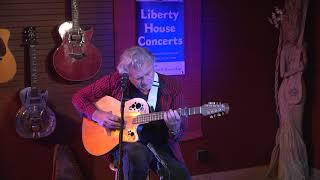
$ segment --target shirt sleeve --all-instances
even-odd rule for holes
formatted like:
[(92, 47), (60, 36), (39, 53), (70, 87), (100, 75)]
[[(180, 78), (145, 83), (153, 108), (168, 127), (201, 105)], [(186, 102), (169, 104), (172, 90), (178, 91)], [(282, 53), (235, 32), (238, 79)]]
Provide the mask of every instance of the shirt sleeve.
[(90, 119), (92, 118), (92, 115), (97, 108), (95, 107), (94, 103), (99, 99), (106, 95), (110, 95), (112, 92), (113, 87), (112, 86), (116, 83), (113, 83), (114, 79), (111, 75), (107, 75), (89, 85), (81, 89), (74, 94), (72, 98), (72, 102), (74, 106), (80, 114), (85, 116)]

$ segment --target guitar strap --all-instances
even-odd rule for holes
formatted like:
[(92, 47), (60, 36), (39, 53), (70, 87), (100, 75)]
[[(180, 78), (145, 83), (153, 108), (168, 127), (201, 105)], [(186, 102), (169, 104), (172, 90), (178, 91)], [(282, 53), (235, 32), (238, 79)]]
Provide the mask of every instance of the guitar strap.
[(150, 90), (148, 97), (148, 101), (147, 101), (152, 111), (154, 111), (156, 107), (157, 99), (158, 90), (159, 86), (159, 78), (157, 73), (155, 71), (154, 75), (154, 79), (153, 84)]

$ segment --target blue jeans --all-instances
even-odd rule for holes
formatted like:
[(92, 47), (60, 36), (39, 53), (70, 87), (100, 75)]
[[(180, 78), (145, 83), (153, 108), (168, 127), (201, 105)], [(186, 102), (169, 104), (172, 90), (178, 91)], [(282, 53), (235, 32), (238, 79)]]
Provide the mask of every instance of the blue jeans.
[[(153, 153), (143, 144), (139, 142), (133, 143), (123, 143), (123, 172), (125, 180), (146, 180), (148, 173), (149, 169), (153, 170), (159, 175), (158, 167), (157, 169), (158, 162)], [(169, 175), (169, 179), (168, 176), (164, 177), (165, 180), (189, 180), (191, 179), (188, 171), (185, 165), (181, 162), (176, 159), (173, 154), (169, 146), (167, 144), (156, 147), (155, 148), (157, 152), (161, 158), (166, 164), (168, 168), (162, 170), (167, 173), (164, 174)], [(117, 160), (118, 158), (118, 147), (112, 153)]]

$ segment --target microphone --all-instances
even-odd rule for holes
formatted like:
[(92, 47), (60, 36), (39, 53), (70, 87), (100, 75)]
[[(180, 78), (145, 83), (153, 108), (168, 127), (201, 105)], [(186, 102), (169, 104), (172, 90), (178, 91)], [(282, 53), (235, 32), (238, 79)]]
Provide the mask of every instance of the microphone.
[(121, 79), (121, 86), (123, 90), (125, 89), (128, 81), (129, 77), (128, 73), (123, 73)]
[(124, 95), (125, 97), (125, 92), (127, 84), (129, 77), (127, 73), (123, 73), (121, 79), (121, 94), (120, 115), (121, 125), (119, 135), (119, 150), (118, 148), (119, 154), (119, 158), (120, 160), (118, 162), (118, 179), (122, 180), (123, 178), (123, 167), (122, 163), (123, 151), (123, 139), (124, 123), (124, 116), (125, 100)]

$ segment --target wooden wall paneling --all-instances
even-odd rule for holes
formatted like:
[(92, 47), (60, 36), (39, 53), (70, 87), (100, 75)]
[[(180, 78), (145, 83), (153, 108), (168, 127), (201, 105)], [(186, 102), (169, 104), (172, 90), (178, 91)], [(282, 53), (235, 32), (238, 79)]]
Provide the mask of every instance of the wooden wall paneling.
[[(94, 79), (84, 82), (69, 82), (62, 79), (55, 73), (52, 67), (52, 55), (55, 49), (60, 45), (61, 41), (57, 29), (61, 23), (71, 19), (71, 13), (70, 0), (2, 0), (0, 3), (0, 28), (6, 28), (10, 30), (9, 47), (13, 54), (17, 63), (17, 72), (14, 78), (7, 83), (0, 83), (0, 118), (3, 119), (0, 123), (0, 132), (2, 136), (8, 138), (1, 138), (0, 143), (1, 148), (0, 153), (1, 166), (0, 175), (0, 179), (32, 179), (37, 180), (50, 179), (52, 165), (53, 143), (63, 143), (76, 144), (75, 148), (78, 154), (84, 153), (84, 149), (79, 141), (81, 140), (80, 127), (81, 120), (78, 114), (71, 104), (71, 97), (77, 90), (95, 80), (114, 69), (114, 49), (113, 26), (113, 0), (79, 0), (79, 5), (80, 23), (81, 27), (94, 27), (93, 44), (102, 52), (103, 62), (101, 70)], [(57, 129), (51, 136), (40, 141), (32, 141), (20, 138), (15, 131), (15, 114), (20, 106), (20, 102), (18, 98), (18, 93), (25, 85), (25, 63), (22, 31), (25, 26), (37, 26), (37, 33), (38, 45), (36, 46), (37, 52), (39, 72), (39, 87), (49, 91), (49, 98), (48, 102), (57, 115)], [(87, 177), (96, 176), (100, 175), (92, 175), (93, 171), (87, 171)], [(29, 153), (25, 154), (16, 155), (21, 151)], [(85, 167), (90, 167), (90, 165), (81, 163)], [(91, 160), (83, 160), (86, 162), (91, 162)], [(33, 172), (35, 168), (37, 173)], [(85, 154), (84, 158), (88, 158)]]

